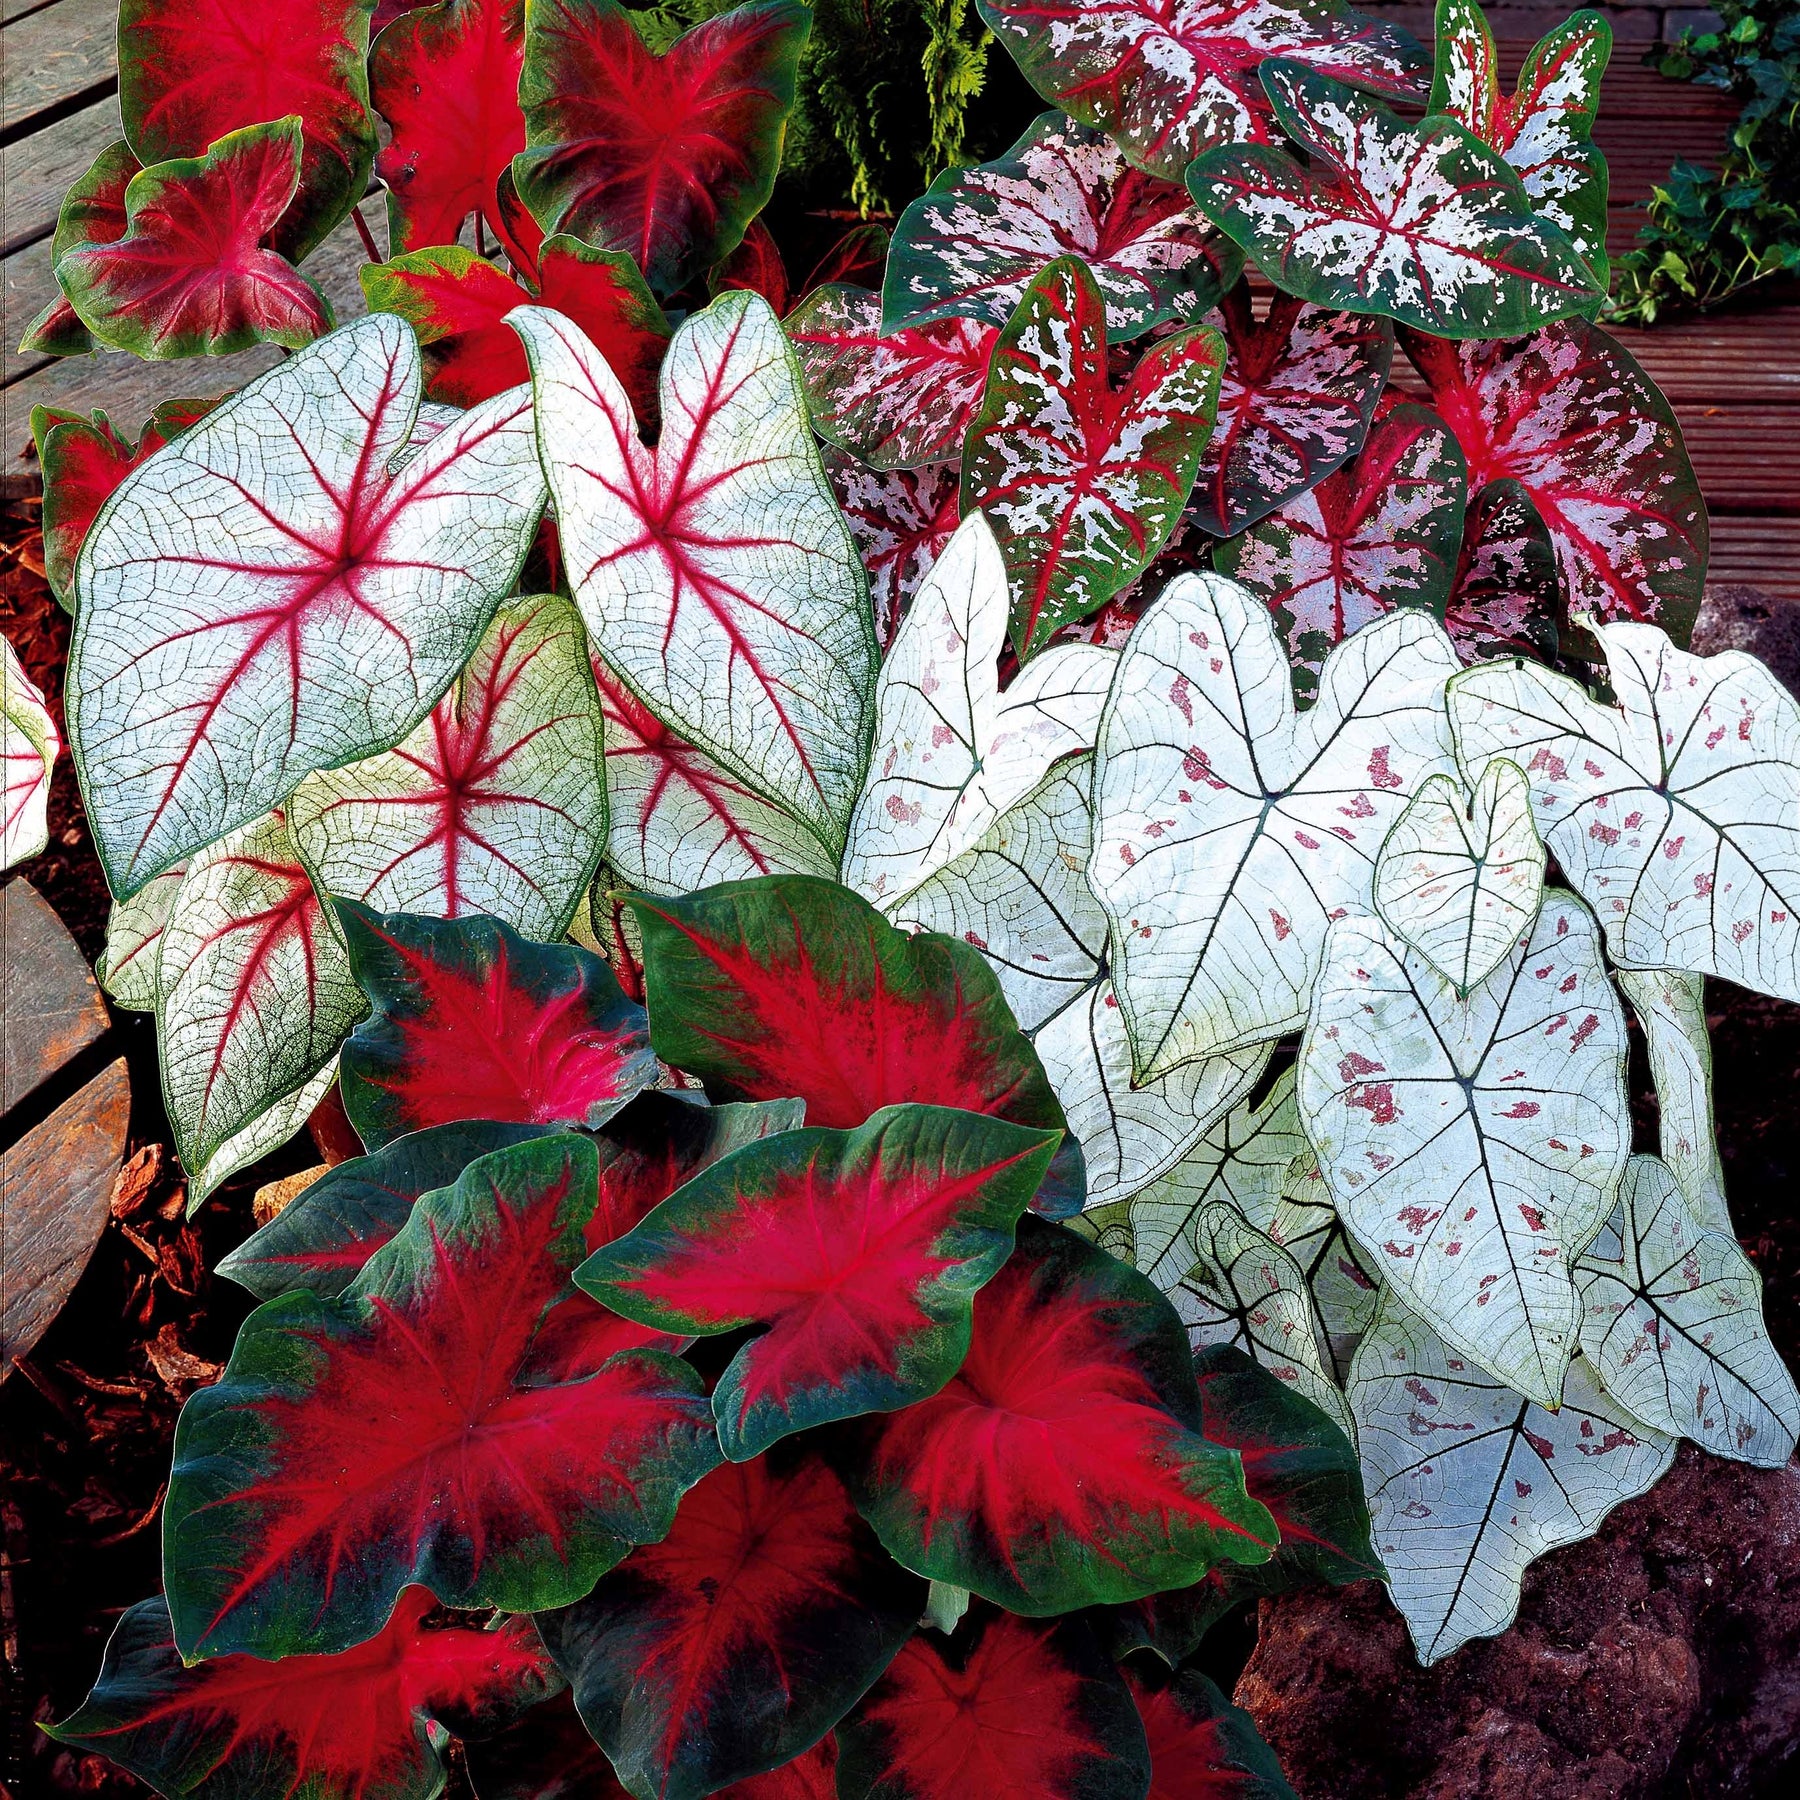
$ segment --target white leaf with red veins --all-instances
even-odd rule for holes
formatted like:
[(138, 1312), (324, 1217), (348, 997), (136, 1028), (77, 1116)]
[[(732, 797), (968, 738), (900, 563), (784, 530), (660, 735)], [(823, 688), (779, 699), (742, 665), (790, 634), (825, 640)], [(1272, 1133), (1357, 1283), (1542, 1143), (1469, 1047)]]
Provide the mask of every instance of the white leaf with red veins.
[(602, 356), (568, 319), (534, 306), (509, 315), (527, 346), (537, 397), (538, 431), (575, 598), (601, 655), (659, 718), (768, 800), (794, 810), (826, 847), (837, 851), (864, 772), (877, 653), (861, 563), (822, 469), (809, 425), (796, 357), (765, 299), (733, 290), (687, 320), (671, 342), (660, 375), (662, 435), (654, 451), (642, 444), (628, 397)]
[(160, 992), (158, 968), (161, 937), (186, 870), (183, 864), (157, 875), (126, 900), (115, 902), (109, 914), (105, 947), (95, 966), (95, 975), (115, 1004), (134, 1011), (154, 1012)]
[(1346, 1382), (1353, 1355), (1373, 1320), (1380, 1293), (1380, 1282), (1331, 1203), (1310, 1148), (1295, 1158), (1271, 1211), (1252, 1210), (1250, 1220), (1290, 1254), (1305, 1276), (1323, 1327), (1329, 1372), (1340, 1386)]
[(606, 841), (606, 799), (601, 757), (601, 719), (581, 623), (568, 601), (542, 596), (512, 601), (498, 612), (468, 665), (425, 721), (393, 750), (341, 769), (312, 775), (297, 789), (287, 813), (294, 842), (324, 891), (344, 895), (382, 911), (456, 917), (472, 913), (497, 916), (529, 938), (548, 942), (562, 935), (600, 860)]
[(1615, 1202), (1631, 1139), (1625, 1080), (1625, 1022), (1602, 961), (1592, 917), (1573, 895), (1550, 891), (1531, 934), (1488, 982), (1465, 999), (1416, 952), (1406, 951), (1373, 920), (1347, 917), (1333, 926), (1299, 1066), (1300, 1112), (1332, 1201), (1384, 1280), (1455, 1348), (1525, 1395), (1554, 1406), (1578, 1336), (1579, 1310), (1569, 1265), (1600, 1231)]
[(915, 469), (881, 470), (864, 467), (829, 444), (822, 459), (867, 574), (873, 618), (880, 645), (889, 646), (912, 598), (960, 524), (958, 468), (953, 461)]
[(1220, 575), (1194, 574), (1178, 578), (1147, 611), (1124, 650), (1098, 736), (1094, 793), (1096, 826), (1089, 879), (1112, 924), (1113, 972), (1130, 1028), (1138, 1079), (1156, 1078), (1187, 1061), (1277, 1037), (1303, 1024), (1322, 963), (1326, 930), (1334, 916), (1368, 909), (1375, 856), (1408, 797), (1427, 776), (1454, 772), (1442, 684), (1460, 665), (1442, 627), (1414, 608), (1387, 615), (1334, 650), (1321, 672), (1317, 704), (1297, 716), (1287, 658), (1265, 605)]
[(203, 1165), (188, 1170), (187, 1209), (190, 1217), (206, 1199), (233, 1174), (256, 1163), (292, 1138), (306, 1124), (337, 1078), (336, 1059), (327, 1063), (316, 1076), (291, 1093), (281, 1098), (216, 1149)]
[(0, 870), (41, 853), (48, 841), (48, 800), (53, 763), (61, 748), (60, 735), (39, 691), (26, 673), (11, 644), (0, 637)]
[(390, 472), (413, 435), (421, 388), (419, 347), (410, 326), (388, 314), (359, 319), (258, 378), (125, 478), (89, 530), (77, 566), (78, 614), (69, 666), (69, 723), (99, 852), (115, 894), (128, 895), (157, 873), (280, 803), (307, 773), (392, 746), (429, 712), (477, 642), (497, 601), (515, 582), (545, 498), (526, 387), (505, 392), (461, 415)]

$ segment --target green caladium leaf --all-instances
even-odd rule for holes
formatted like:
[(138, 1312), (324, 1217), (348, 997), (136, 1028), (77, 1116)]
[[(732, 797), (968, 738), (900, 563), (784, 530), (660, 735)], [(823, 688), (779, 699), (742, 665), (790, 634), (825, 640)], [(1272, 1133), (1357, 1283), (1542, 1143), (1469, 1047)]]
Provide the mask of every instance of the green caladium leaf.
[(1260, 74), (1282, 128), (1311, 158), (1306, 166), (1268, 144), (1241, 144), (1208, 152), (1189, 167), (1186, 180), (1197, 204), (1281, 289), (1350, 312), (1381, 314), (1449, 339), (1513, 337), (1565, 316), (1595, 313), (1605, 295), (1573, 243), (1557, 226), (1534, 214), (1523, 185), (1503, 158), (1450, 118), (1432, 117), (1415, 126), (1332, 78), (1279, 59), (1263, 63)]
[(160, 992), (159, 947), (175, 897), (187, 870), (185, 865), (178, 865), (154, 878), (130, 898), (114, 904), (109, 915), (105, 947), (95, 966), (95, 975), (116, 1005), (133, 1011), (154, 1012)]
[(0, 870), (40, 853), (48, 842), (48, 804), (52, 767), (61, 748), (60, 734), (39, 690), (30, 679), (10, 642), (0, 637)]

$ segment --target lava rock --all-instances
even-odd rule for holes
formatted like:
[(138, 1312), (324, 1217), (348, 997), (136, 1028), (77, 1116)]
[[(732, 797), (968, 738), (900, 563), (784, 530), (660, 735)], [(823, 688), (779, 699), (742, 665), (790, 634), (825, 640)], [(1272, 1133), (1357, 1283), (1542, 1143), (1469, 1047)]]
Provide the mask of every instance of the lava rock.
[(1710, 655), (1729, 650), (1745, 651), (1765, 664), (1788, 689), (1800, 698), (1800, 602), (1768, 596), (1755, 587), (1730, 583), (1709, 583), (1692, 633), (1691, 648), (1697, 654)]

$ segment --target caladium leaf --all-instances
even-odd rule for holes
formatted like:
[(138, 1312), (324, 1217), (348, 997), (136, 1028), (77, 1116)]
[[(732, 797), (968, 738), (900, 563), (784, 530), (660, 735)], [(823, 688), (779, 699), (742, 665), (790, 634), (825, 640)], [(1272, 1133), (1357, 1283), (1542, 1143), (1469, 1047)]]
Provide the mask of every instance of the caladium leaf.
[(767, 798), (791, 809), (835, 851), (864, 768), (876, 648), (860, 563), (816, 456), (792, 351), (766, 301), (733, 291), (687, 321), (671, 343), (660, 377), (665, 430), (654, 452), (640, 442), (633, 410), (613, 373), (579, 330), (557, 315), (530, 307), (514, 315), (533, 368), (539, 432), (573, 590), (601, 654), (653, 712)]
[(69, 720), (99, 853), (115, 895), (128, 896), (153, 875), (282, 801), (306, 773), (390, 746), (427, 714), (477, 643), (498, 596), (512, 588), (535, 530), (544, 494), (526, 391), (500, 395), (448, 425), (390, 475), (389, 463), (411, 439), (419, 397), (419, 351), (411, 331), (394, 317), (362, 318), (258, 378), (125, 479), (90, 530), (76, 569), (80, 605), (69, 666)]
[(1329, 1373), (1341, 1387), (1346, 1381), (1353, 1356), (1374, 1315), (1380, 1292), (1379, 1279), (1337, 1213), (1310, 1149), (1297, 1158), (1269, 1215), (1258, 1214), (1251, 1220), (1289, 1253), (1305, 1275), (1323, 1328)]
[(599, 1126), (656, 1077), (643, 1010), (626, 999), (611, 971), (598, 957), (575, 946), (528, 942), (498, 920), (480, 916), (449, 920), (377, 913), (342, 898), (335, 903), (348, 943), (352, 971), (375, 1009), (341, 1053), (344, 1104), (352, 1124), (370, 1150), (431, 1125), (474, 1119)]
[(172, 1639), (167, 1604), (159, 1597), (129, 1608), (114, 1629), (94, 1689), (74, 1715), (44, 1730), (61, 1745), (107, 1758), (177, 1800), (217, 1800), (247, 1792), (305, 1793), (312, 1800), (428, 1800), (444, 1788), (449, 1733), (496, 1729), (553, 1691), (560, 1682), (528, 1619), (507, 1620), (497, 1631), (424, 1625), (434, 1603), (424, 1589), (410, 1589), (378, 1635), (340, 1655), (299, 1655), (275, 1664), (254, 1656), (220, 1656), (187, 1666)]
[(890, 646), (875, 688), (875, 741), (881, 750), (851, 817), (843, 864), (843, 881), (889, 910), (921, 882), (973, 847), (1005, 811), (1039, 786), (1055, 761), (1090, 749), (1118, 653), (1091, 645), (1060, 645), (1029, 661), (1002, 695), (997, 664), (1006, 643), (1009, 597), (1006, 563), (984, 514), (966, 519), (923, 583)]
[(1012, 640), (1022, 661), (1065, 622), (1088, 616), (1143, 572), (1168, 540), (1184, 509), (1213, 420), (1224, 347), (1217, 332), (1197, 326), (1157, 340), (1135, 367), (1122, 393), (1108, 381), (1105, 312), (1101, 291), (1080, 261), (1062, 257), (1032, 280), (994, 347), (986, 388), (964, 444), (961, 503), (965, 514), (982, 507), (999, 538), (1013, 592)]
[(1571, 1362), (1553, 1413), (1481, 1372), (1389, 1297), (1357, 1355), (1350, 1385), (1376, 1549), (1387, 1567), (1392, 1598), (1406, 1619), (1422, 1663), (1435, 1663), (1472, 1638), (1503, 1632), (1516, 1615), (1522, 1577), (1529, 1563), (1551, 1549), (1590, 1536), (1613, 1506), (1648, 1490), (1671, 1465), (1676, 1442), (1636, 1421), (1600, 1388), (1585, 1358)]
[(680, 1359), (648, 1349), (559, 1357), (548, 1367), (533, 1358), (539, 1322), (565, 1294), (595, 1202), (598, 1160), (589, 1142), (565, 1132), (504, 1148), (467, 1167), (454, 1187), (429, 1194), (337, 1299), (296, 1291), (264, 1304), (245, 1322), (222, 1380), (194, 1396), (179, 1419), (165, 1520), (165, 1574), (176, 1641), (185, 1654), (338, 1652), (378, 1630), (404, 1586), (418, 1582), (448, 1605), (525, 1611), (571, 1603), (634, 1546), (664, 1537), (681, 1495), (719, 1460), (701, 1379)]
[(1187, 1337), (1171, 1307), (1145, 1278), (1069, 1230), (1026, 1218), (1012, 1256), (975, 1299), (973, 1347), (944, 1390), (895, 1414), (870, 1420), (851, 1466), (859, 1507), (896, 1560), (935, 1580), (951, 1582), (1025, 1615), (1046, 1615), (1096, 1603), (1120, 1602), (1196, 1581), (1219, 1561), (1267, 1561), (1278, 1536), (1268, 1512), (1245, 1492), (1238, 1458), (1201, 1437)]
[(1538, 830), (1570, 881), (1594, 906), (1606, 930), (1609, 953), (1621, 967), (1674, 968), (1718, 976), (1789, 1000), (1800, 1000), (1800, 793), (1791, 772), (1800, 761), (1800, 706), (1763, 665), (1737, 652), (1701, 659), (1678, 650), (1655, 627), (1616, 625), (1599, 627), (1617, 706), (1599, 706), (1573, 681), (1521, 661), (1485, 665), (1457, 678), (1448, 691), (1460, 757), (1471, 769), (1504, 754), (1526, 771)]
[(1524, 485), (1509, 477), (1489, 482), (1471, 495), (1464, 519), (1463, 538), (1445, 616), (1446, 627), (1462, 655), (1470, 662), (1523, 652), (1538, 660), (1550, 660), (1559, 654), (1565, 615), (1556, 544)]
[(338, 1075), (334, 1064), (328, 1062), (314, 1077), (278, 1099), (220, 1145), (202, 1164), (188, 1166), (187, 1213), (191, 1218), (225, 1181), (282, 1146), (304, 1127), (326, 1097)]
[(115, 903), (109, 913), (105, 947), (95, 966), (95, 975), (116, 1005), (133, 1011), (154, 1012), (160, 992), (159, 963), (160, 941), (187, 867), (178, 865), (151, 880), (129, 899)]
[(1443, 617), (1462, 540), (1466, 469), (1456, 440), (1443, 423), (1426, 408), (1405, 404), (1393, 408), (1374, 426), (1356, 458), (1215, 551), (1216, 567), (1265, 600), (1282, 629), (1300, 690), (1311, 691), (1328, 650), (1364, 625), (1394, 608), (1410, 605)]
[[(128, 220), (125, 208), (125, 190), (143, 166), (122, 138), (105, 146), (92, 164), (64, 193), (51, 246), (52, 269), (60, 256), (82, 246), (114, 242), (126, 232)], [(67, 356), (87, 354), (95, 349), (94, 340), (59, 287), (55, 298), (30, 322), (19, 344), (20, 352)]]
[(323, 891), (350, 897), (380, 912), (413, 912), (452, 918), (472, 913), (494, 915), (530, 939), (561, 937), (600, 860), (608, 831), (600, 714), (582, 626), (569, 601), (539, 595), (501, 607), (469, 663), (425, 721), (392, 750), (364, 761), (307, 777), (287, 809), (295, 842)]
[(1455, 779), (1437, 775), (1423, 782), (1381, 847), (1374, 874), (1373, 901), (1382, 923), (1465, 997), (1499, 967), (1536, 917), (1543, 890), (1546, 854), (1532, 820), (1529, 783), (1519, 765), (1497, 757), (1483, 768), (1471, 802)]
[(1094, 778), (1095, 836), (1088, 877), (1113, 926), (1114, 974), (1132, 1040), (1138, 1079), (1156, 1077), (1186, 1061), (1275, 1037), (1302, 1024), (1318, 977), (1327, 925), (1339, 912), (1366, 908), (1376, 852), (1409, 795), (1426, 775), (1452, 769), (1440, 690), (1459, 662), (1440, 626), (1416, 608), (1389, 614), (1338, 647), (1326, 661), (1313, 709), (1296, 717), (1287, 660), (1267, 608), (1221, 576), (1180, 577), (1146, 613), (1124, 650), (1098, 737)]
[(1450, 344), (1408, 333), (1402, 343), (1430, 387), (1433, 407), (1457, 435), (1466, 456), (1472, 487), (1509, 477), (1519, 482), (1552, 536), (1568, 609), (1608, 619), (1652, 620), (1680, 639), (1690, 629), (1702, 596), (1709, 541), (1704, 502), (1670, 405), (1623, 346), (1584, 320), (1566, 320), (1516, 343)]
[(1576, 1339), (1578, 1308), (1568, 1264), (1597, 1234), (1614, 1204), (1629, 1144), (1623, 1016), (1607, 978), (1592, 917), (1571, 895), (1550, 889), (1528, 940), (1515, 947), (1487, 984), (1464, 999), (1421, 955), (1402, 948), (1369, 920), (1348, 918), (1333, 926), (1299, 1069), (1299, 1107), (1333, 1202), (1388, 1284), (1458, 1351), (1544, 1405), (1555, 1405)]
[(1151, 1681), (1141, 1670), (1127, 1667), (1126, 1678), (1146, 1734), (1152, 1765), (1150, 1800), (1297, 1800), (1274, 1754), (1263, 1741), (1247, 1713), (1231, 1704), (1213, 1681), (1197, 1670), (1186, 1670), (1165, 1681)]
[(1581, 1345), (1607, 1393), (1641, 1421), (1671, 1435), (1687, 1437), (1717, 1454), (1765, 1467), (1783, 1467), (1793, 1454), (1800, 1429), (1800, 1394), (1770, 1339), (1762, 1316), (1760, 1275), (1732, 1236), (1700, 1224), (1667, 1166), (1652, 1157), (1632, 1157), (1621, 1190), (1623, 1259), (1614, 1263), (1592, 1252), (1577, 1265), (1575, 1276), (1582, 1304)]
[(542, 0), (531, 8), (519, 91), (529, 145), (512, 164), (518, 193), (546, 232), (564, 232), (632, 256), (655, 291), (666, 298), (729, 255), (773, 191), (801, 51), (811, 28), (811, 9), (797, 0), (759, 0), (698, 24), (657, 57), (646, 45), (625, 8), (612, 0)]
[(1312, 488), (1356, 453), (1366, 436), (1393, 357), (1393, 329), (1385, 320), (1330, 311), (1277, 292), (1265, 322), (1255, 322), (1248, 287), (1240, 283), (1224, 295), (1218, 315), (1229, 352), (1220, 383), (1215, 429), (1206, 444), (1189, 508), (1202, 531), (1228, 538)]
[[(716, 1097), (755, 1100), (798, 1095), (806, 1101), (808, 1124), (836, 1130), (857, 1126), (883, 1107), (913, 1102), (990, 1114), (1036, 1130), (1067, 1130), (1064, 1116), (1036, 1055), (1013, 1023), (997, 980), (971, 946), (934, 934), (906, 935), (847, 889), (803, 875), (724, 884), (686, 898), (629, 901), (643, 932), (645, 989), (655, 1053), (669, 1064), (701, 1078)], [(1078, 1209), (1082, 1194), (1080, 1147), (1066, 1137), (1035, 1204), (1050, 1217)]]
[(274, 230), (270, 247), (297, 264), (326, 238), (363, 196), (376, 150), (376, 123), (369, 113), (366, 69), (370, 10), (365, 0), (323, 0), (297, 14), (290, 0), (121, 0), (119, 27), (120, 102), (126, 139), (145, 165), (204, 155), (208, 147), (235, 130), (292, 115), (301, 119), (305, 138), (298, 194)]
[(31, 680), (10, 642), (0, 637), (0, 871), (41, 852), (48, 842), (48, 802), (52, 770), (62, 740), (41, 692)]
[(1015, 1227), (1044, 1177), (1059, 1137), (947, 1107), (886, 1107), (852, 1132), (804, 1129), (750, 1146), (691, 1180), (623, 1237), (599, 1250), (577, 1272), (577, 1284), (614, 1312), (672, 1334), (702, 1336), (761, 1326), (731, 1360), (712, 1391), (721, 1447), (734, 1461), (749, 1461), (781, 1437), (834, 1420), (897, 1410), (940, 1390), (969, 1351), (972, 1297), (1010, 1255)]
[(815, 1452), (717, 1468), (686, 1497), (667, 1540), (636, 1553), (577, 1606), (539, 1619), (546, 1645), (570, 1681), (582, 1720), (607, 1752), (625, 1788), (640, 1800), (693, 1800), (790, 1760), (831, 1728), (888, 1665), (911, 1632), (925, 1601), (924, 1583), (892, 1564), (855, 1512), (842, 1480)]
[(958, 465), (948, 462), (913, 470), (878, 470), (864, 467), (835, 447), (827, 446), (822, 460), (867, 575), (877, 641), (885, 648), (891, 641), (916, 591), (951, 539), (960, 522)]
[(1196, 321), (1241, 271), (1241, 256), (1194, 209), (1183, 187), (1131, 168), (1122, 149), (1104, 134), (1055, 110), (1043, 114), (1004, 156), (979, 166), (947, 169), (903, 213), (895, 228), (882, 295), (883, 322), (890, 328), (964, 316), (1004, 325), (1029, 284), (1049, 263), (1064, 255), (1080, 258), (1093, 276), (1103, 301), (1108, 335), (1115, 342), (1132, 338), (1169, 319)]
[(954, 461), (960, 456), (964, 430), (980, 399), (997, 330), (979, 321), (952, 317), (883, 334), (880, 296), (867, 289), (835, 284), (817, 288), (782, 323), (800, 358), (812, 424), (821, 436), (851, 454), (859, 464), (885, 469)]
[(1198, 206), (1282, 289), (1323, 305), (1387, 316), (1446, 338), (1515, 337), (1557, 319), (1598, 310), (1605, 294), (1575, 246), (1558, 227), (1535, 214), (1520, 180), (1503, 158), (1450, 118), (1431, 117), (1416, 126), (1331, 78), (1284, 60), (1264, 63), (1260, 75), (1284, 132), (1311, 158), (1306, 165), (1268, 144), (1243, 144), (1211, 151), (1190, 166), (1185, 179)]
[(1254, 73), (1266, 57), (1281, 56), (1375, 91), (1413, 98), (1424, 94), (1426, 59), (1411, 35), (1394, 25), (1358, 14), (1337, 0), (1108, 0), (978, 0), (982, 15), (1040, 93), (1075, 116), (1110, 132), (1139, 166), (1178, 182), (1192, 159), (1213, 146), (1268, 138), (1268, 106)]
[(787, 312), (790, 299), (789, 280), (780, 249), (773, 235), (760, 219), (753, 219), (737, 249), (708, 275), (710, 288), (714, 294), (733, 289), (742, 289), (759, 294), (780, 317)]

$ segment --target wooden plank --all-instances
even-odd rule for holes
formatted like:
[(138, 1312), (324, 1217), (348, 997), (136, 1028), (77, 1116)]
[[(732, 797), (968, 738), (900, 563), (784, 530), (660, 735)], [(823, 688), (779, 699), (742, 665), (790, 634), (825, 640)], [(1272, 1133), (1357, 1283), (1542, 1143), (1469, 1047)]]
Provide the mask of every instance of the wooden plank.
[(64, 194), (70, 185), (89, 168), (99, 151), (122, 135), (118, 97), (111, 95), (5, 149), (4, 213), (0, 213), (0, 257), (53, 233)]
[(1708, 501), (1737, 511), (1764, 514), (1800, 514), (1800, 407), (1706, 406), (1691, 402), (1676, 408), (1689, 454)]
[(1795, 528), (1792, 517), (1763, 517), (1714, 513), (1712, 517), (1712, 541), (1708, 577), (1714, 582), (1739, 582), (1755, 587), (1773, 597), (1800, 602), (1800, 568), (1793, 551)]
[(0, 1115), (8, 1111), (108, 1031), (108, 1010), (86, 961), (53, 910), (26, 880), (16, 877), (0, 894)]
[(0, 45), (4, 52), (4, 67), (0, 71), (0, 130), (18, 132), (34, 115), (116, 80), (117, 0), (60, 0), (59, 4), (30, 15), (6, 27)]
[[(1800, 305), (1791, 304), (1760, 311), (1671, 320), (1647, 330), (1620, 330), (1615, 334), (1672, 402), (1715, 405), (1738, 400), (1800, 402)], [(1799, 470), (1790, 472), (1790, 484), (1800, 486)]]

